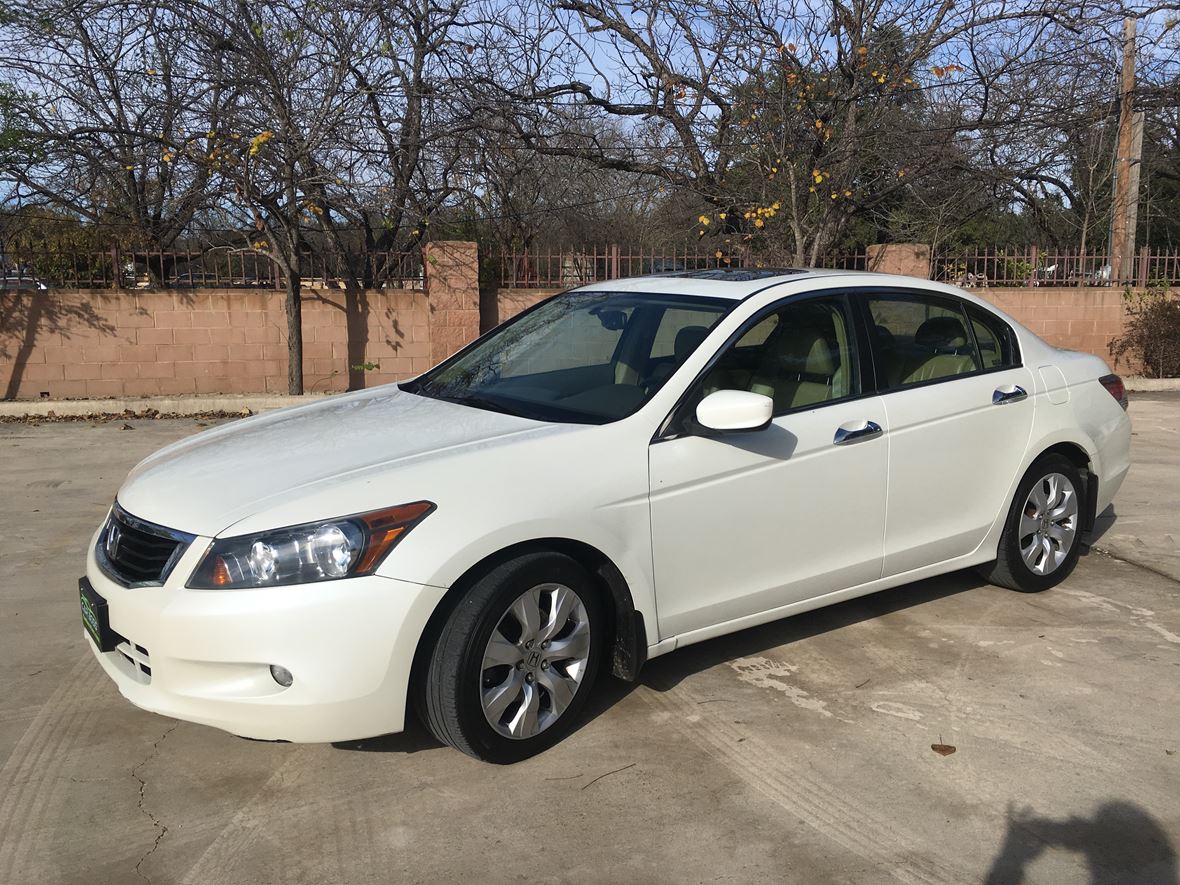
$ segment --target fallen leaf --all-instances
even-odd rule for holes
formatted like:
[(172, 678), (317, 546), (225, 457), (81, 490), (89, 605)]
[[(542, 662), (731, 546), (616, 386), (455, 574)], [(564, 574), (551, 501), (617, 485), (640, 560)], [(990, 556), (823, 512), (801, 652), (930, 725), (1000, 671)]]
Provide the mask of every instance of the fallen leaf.
[(135, 429), (132, 425), (125, 423), (121, 426), (120, 430), (131, 430)]
[(942, 756), (948, 756), (956, 752), (956, 747), (954, 746), (941, 743), (935, 743), (930, 746), (932, 750)]

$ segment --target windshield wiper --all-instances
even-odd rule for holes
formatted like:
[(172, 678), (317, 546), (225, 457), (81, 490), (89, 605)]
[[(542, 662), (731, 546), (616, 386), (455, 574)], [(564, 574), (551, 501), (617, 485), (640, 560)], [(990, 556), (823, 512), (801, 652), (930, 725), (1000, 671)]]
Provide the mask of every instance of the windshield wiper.
[(517, 417), (522, 417), (519, 413), (492, 399), (475, 394), (449, 395), (439, 393), (434, 396), (439, 399), (450, 402), (510, 415)]

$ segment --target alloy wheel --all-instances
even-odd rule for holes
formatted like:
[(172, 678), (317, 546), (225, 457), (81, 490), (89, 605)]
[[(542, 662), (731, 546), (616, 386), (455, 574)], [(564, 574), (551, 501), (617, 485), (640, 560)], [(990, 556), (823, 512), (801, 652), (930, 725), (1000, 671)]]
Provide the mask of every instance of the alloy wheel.
[(513, 739), (527, 739), (539, 734), (558, 720), (572, 701), (586, 674), (591, 650), (589, 618), (585, 604), (572, 589), (560, 583), (544, 583), (525, 591), (509, 606), (489, 638), (481, 664), (481, 705), (487, 721), (498, 734)]
[(1071, 480), (1061, 473), (1052, 473), (1045, 476), (1033, 485), (1025, 504), (1019, 523), (1019, 543), (1022, 558), (1030, 570), (1036, 575), (1047, 575), (1055, 571), (1067, 558), (1076, 540), (1079, 515), (1078, 495)]

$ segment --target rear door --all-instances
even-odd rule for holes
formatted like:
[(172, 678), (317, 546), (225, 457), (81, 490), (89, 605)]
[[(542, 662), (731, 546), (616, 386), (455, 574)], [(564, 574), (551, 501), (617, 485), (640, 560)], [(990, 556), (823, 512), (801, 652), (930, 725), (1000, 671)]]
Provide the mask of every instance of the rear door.
[(869, 290), (861, 293), (862, 314), (869, 324), (877, 382), (889, 424), (889, 472), (884, 545), (884, 576), (894, 575), (961, 556), (976, 549), (999, 514), (1008, 506), (1007, 494), (1023, 459), (1032, 427), (1034, 402), (1032, 373), (1021, 364), (1014, 332), (1002, 319), (976, 305), (930, 292)]

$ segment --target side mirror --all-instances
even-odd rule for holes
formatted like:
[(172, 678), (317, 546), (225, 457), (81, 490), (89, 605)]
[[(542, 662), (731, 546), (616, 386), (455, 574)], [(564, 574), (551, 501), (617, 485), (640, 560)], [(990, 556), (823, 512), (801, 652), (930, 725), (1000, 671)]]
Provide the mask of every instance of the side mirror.
[(746, 391), (730, 390), (720, 390), (706, 396), (697, 406), (695, 416), (698, 423), (708, 429), (720, 432), (737, 432), (762, 430), (768, 426), (773, 416), (773, 400), (766, 396)]

